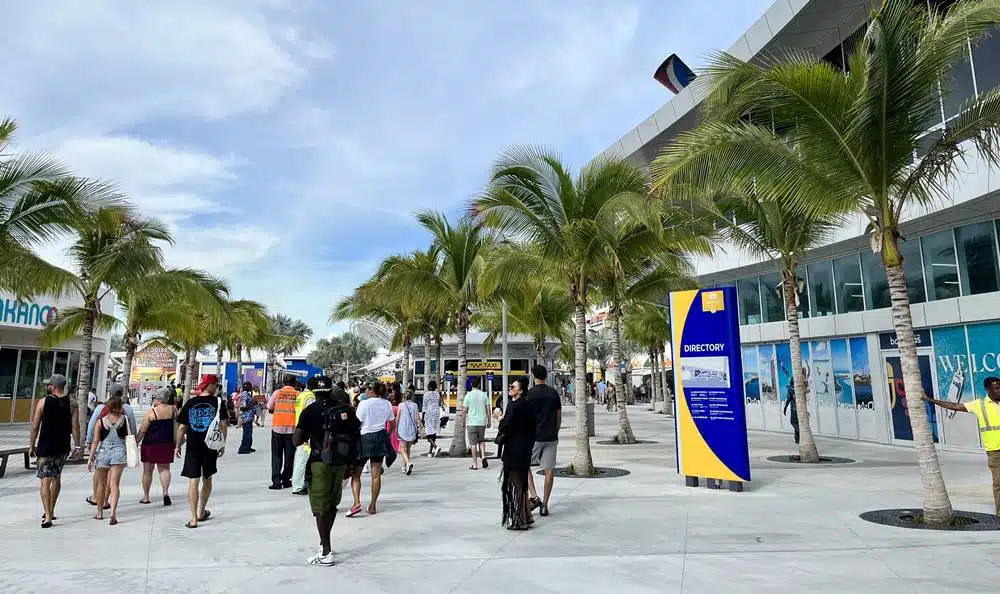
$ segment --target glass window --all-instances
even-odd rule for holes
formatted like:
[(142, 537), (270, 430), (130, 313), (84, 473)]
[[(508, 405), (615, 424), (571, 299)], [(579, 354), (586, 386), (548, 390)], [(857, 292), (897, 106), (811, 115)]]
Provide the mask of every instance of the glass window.
[(956, 228), (955, 234), (962, 290), (962, 294), (969, 295), (998, 291), (998, 284), (997, 252), (994, 237), (994, 225), (990, 221)]
[(858, 312), (864, 310), (864, 300), (860, 265), (858, 255), (841, 257), (833, 262), (836, 287), (836, 300), (838, 313)]
[(880, 255), (868, 251), (861, 253), (861, 260), (863, 272), (866, 309), (870, 310), (890, 307), (889, 289), (887, 279)]
[(36, 376), (35, 373), (37, 368), (38, 352), (34, 350), (22, 349), (15, 391), (15, 399), (14, 422), (27, 422), (31, 420), (32, 410), (31, 406)]
[(66, 375), (68, 367), (68, 353), (64, 351), (57, 351), (55, 359), (55, 365), (53, 373), (57, 374)]
[(922, 237), (921, 242), (928, 292), (928, 300), (934, 300), (958, 297), (960, 293), (958, 275), (958, 268), (955, 256), (953, 232), (949, 230)]
[(805, 266), (798, 266), (796, 269), (796, 286), (795, 286), (797, 302), (797, 309), (799, 318), (808, 318), (810, 311), (810, 300), (808, 290), (808, 274)]
[(807, 265), (809, 289), (809, 300), (812, 306), (812, 313), (814, 317), (835, 315), (833, 280), (833, 269), (831, 260), (812, 263)]
[(981, 95), (1000, 85), (1000, 30), (996, 30), (989, 38), (982, 40), (978, 45), (973, 47), (972, 52), (978, 92)]
[(922, 303), (926, 301), (926, 295), (924, 283), (924, 275), (920, 252), (920, 242), (916, 238), (911, 241), (901, 241), (898, 243), (901, 254), (903, 258), (903, 267), (907, 283), (909, 300), (911, 304)]
[(972, 76), (972, 69), (967, 54), (942, 75), (941, 85), (943, 93), (944, 116), (947, 120), (959, 114), (962, 107), (970, 100), (975, 98), (975, 89)]
[(776, 322), (785, 320), (784, 303), (782, 292), (782, 287), (780, 274), (777, 272), (759, 276), (760, 281), (761, 297), (764, 322)]
[[(80, 352), (75, 351), (69, 353), (69, 360), (67, 372), (67, 377), (68, 385), (76, 385), (79, 380), (79, 374)], [(95, 379), (92, 374), (90, 381), (92, 387), (95, 383)]]
[(737, 290), (739, 305), (740, 321), (741, 325), (757, 324), (761, 323), (761, 307), (758, 277), (737, 280)]

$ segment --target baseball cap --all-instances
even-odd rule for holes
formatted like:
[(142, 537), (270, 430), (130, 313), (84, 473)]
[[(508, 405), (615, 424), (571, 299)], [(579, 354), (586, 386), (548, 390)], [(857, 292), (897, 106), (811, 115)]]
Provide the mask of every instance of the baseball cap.
[(310, 379), (310, 383), (314, 383), (315, 387), (310, 388), (315, 392), (322, 391), (329, 391), (333, 389), (333, 382), (331, 378), (324, 376), (315, 376)]
[(53, 374), (46, 382), (47, 385), (51, 385), (57, 388), (62, 389), (66, 387), (67, 383), (67, 379), (64, 375), (60, 374)]
[(109, 396), (115, 396), (113, 395), (123, 396), (125, 389), (123, 384), (116, 383), (111, 385), (108, 391)]
[(202, 392), (208, 385), (213, 384), (218, 384), (219, 382), (218, 377), (212, 373), (207, 375), (203, 376), (196, 389), (196, 394)]

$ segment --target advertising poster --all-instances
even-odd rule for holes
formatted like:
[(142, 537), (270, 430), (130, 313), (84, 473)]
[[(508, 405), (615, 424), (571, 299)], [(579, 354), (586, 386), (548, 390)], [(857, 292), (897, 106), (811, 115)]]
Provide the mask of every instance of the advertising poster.
[(1000, 378), (1000, 365), (998, 361), (998, 353), (1000, 346), (1000, 324), (995, 323), (967, 325), (969, 360), (972, 376), (968, 378), (972, 392), (975, 398), (982, 398), (986, 396), (984, 381), (987, 377), (995, 376)]
[(765, 429), (772, 430), (781, 430), (781, 402), (777, 386), (778, 380), (777, 363), (775, 355), (775, 345), (758, 345), (758, 364), (760, 376), (761, 394), (761, 405)]
[(259, 390), (263, 390), (264, 369), (253, 366), (244, 366), (243, 375), (243, 382), (249, 382), (256, 388)]
[(836, 393), (830, 347), (828, 341), (815, 341), (811, 343), (813, 377), (812, 382), (813, 392), (816, 404), (818, 433), (822, 435), (837, 436)]
[(177, 363), (178, 359), (176, 354), (169, 349), (159, 344), (152, 343), (137, 351), (132, 363), (131, 387), (136, 388), (142, 383), (151, 382), (168, 382), (172, 379), (176, 379)]
[(818, 424), (813, 367), (811, 360), (811, 350), (809, 341), (802, 341), (800, 346), (802, 361), (802, 370), (804, 378), (809, 415), (810, 427), (814, 434), (818, 433)]
[[(890, 399), (890, 407), (894, 440), (912, 440), (913, 436), (909, 413), (909, 406), (925, 406), (935, 442), (939, 442), (936, 414), (936, 406), (920, 401), (910, 403), (907, 399), (899, 356), (885, 356), (887, 382)], [(934, 391), (931, 382), (932, 373), (930, 357), (926, 355), (917, 355), (925, 394), (934, 397)]]
[(856, 337), (848, 340), (851, 360), (851, 368), (858, 425), (859, 438), (876, 441), (884, 439), (881, 428), (883, 424), (878, 418), (876, 413), (874, 397), (871, 381), (871, 371), (867, 340), (865, 337)]
[(835, 398), (839, 437), (854, 439), (858, 438), (858, 427), (851, 368), (851, 362), (847, 339), (835, 339), (830, 341), (830, 351), (834, 378)]
[(674, 354), (677, 421), (675, 425), (678, 473), (686, 476), (733, 481), (750, 481), (750, 470), (743, 368), (735, 287), (716, 289), (673, 292), (670, 296)]
[(743, 366), (743, 388), (746, 404), (748, 427), (755, 429), (764, 429), (764, 423), (762, 414), (761, 401), (760, 379), (758, 373), (758, 367), (757, 348), (753, 346), (746, 346), (742, 348)]
[[(955, 402), (966, 402), (974, 399), (973, 378), (969, 365), (969, 351), (966, 339), (966, 330), (964, 326), (937, 328), (932, 330), (934, 353), (937, 381), (937, 393), (940, 399)], [(943, 439), (946, 444), (973, 447), (979, 447), (979, 432), (977, 420), (973, 415), (938, 409), (939, 421), (942, 429)]]
[(777, 382), (780, 428), (785, 431), (790, 431), (792, 430), (789, 418), (784, 413), (784, 404), (790, 393), (792, 384), (790, 346), (786, 341), (775, 345), (775, 355), (778, 381)]

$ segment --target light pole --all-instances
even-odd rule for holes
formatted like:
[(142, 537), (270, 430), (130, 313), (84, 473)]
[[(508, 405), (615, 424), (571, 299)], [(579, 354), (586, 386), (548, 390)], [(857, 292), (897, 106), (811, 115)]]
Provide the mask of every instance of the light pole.
[(508, 343), (507, 322), (507, 304), (505, 299), (502, 303), (502, 378), (503, 400), (504, 405), (502, 409), (506, 412), (509, 398), (508, 376), (509, 372)]

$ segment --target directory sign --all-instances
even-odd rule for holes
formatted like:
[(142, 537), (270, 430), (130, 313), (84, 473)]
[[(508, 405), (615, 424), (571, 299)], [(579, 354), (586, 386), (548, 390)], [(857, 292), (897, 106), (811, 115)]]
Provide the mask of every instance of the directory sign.
[(678, 472), (684, 476), (733, 481), (750, 481), (750, 469), (745, 404), (743, 396), (741, 350), (736, 290), (733, 286), (719, 289), (681, 291), (670, 294), (671, 320), (676, 401), (676, 421), (675, 425)]

